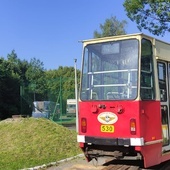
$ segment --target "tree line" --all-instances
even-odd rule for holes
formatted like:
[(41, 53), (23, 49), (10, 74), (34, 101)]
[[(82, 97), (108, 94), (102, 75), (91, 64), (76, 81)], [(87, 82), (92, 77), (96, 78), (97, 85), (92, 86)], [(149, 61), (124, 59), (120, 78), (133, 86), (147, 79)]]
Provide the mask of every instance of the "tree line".
[[(62, 95), (62, 100), (64, 101), (68, 98), (75, 98), (74, 93), (75, 82), (75, 78), (74, 67), (65, 67), (59, 66), (59, 68), (54, 70), (45, 70), (43, 63), (39, 59), (33, 58), (29, 61), (19, 59), (16, 54), (14, 50), (11, 53), (7, 55), (7, 60), (2, 57), (0, 59), (0, 120), (2, 120), (12, 116), (13, 115), (17, 115), (22, 114), (31, 116), (32, 108), (32, 102), (35, 100), (39, 101), (46, 100), (59, 101), (59, 95)], [(80, 77), (80, 72), (81, 71), (77, 70), (77, 76)], [(79, 83), (79, 78), (78, 81)]]

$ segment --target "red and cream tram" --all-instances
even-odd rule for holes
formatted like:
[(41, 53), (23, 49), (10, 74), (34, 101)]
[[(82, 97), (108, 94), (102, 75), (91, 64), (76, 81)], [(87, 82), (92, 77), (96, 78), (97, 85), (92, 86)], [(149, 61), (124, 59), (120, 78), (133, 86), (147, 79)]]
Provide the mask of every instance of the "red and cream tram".
[[(170, 44), (164, 42), (140, 33), (138, 34), (124, 35), (94, 39), (83, 41), (83, 54), (82, 69), (78, 118), (78, 134), (77, 139), (89, 162), (94, 157), (107, 156), (117, 159), (142, 160), (145, 168), (159, 164), (168, 160), (170, 160), (170, 136), (169, 132), (170, 90)], [(120, 154), (115, 155), (115, 152)]]

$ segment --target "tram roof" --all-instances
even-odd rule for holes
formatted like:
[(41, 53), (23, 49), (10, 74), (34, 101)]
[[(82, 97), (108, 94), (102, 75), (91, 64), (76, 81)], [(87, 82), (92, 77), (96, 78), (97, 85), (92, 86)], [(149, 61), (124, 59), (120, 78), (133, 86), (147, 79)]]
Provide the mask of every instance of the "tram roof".
[(114, 39), (119, 38), (130, 37), (134, 36), (145, 35), (141, 33), (136, 33), (134, 34), (126, 34), (122, 35), (110, 36), (106, 37), (96, 38), (83, 40), (79, 41), (81, 42), (87, 42), (96, 41), (100, 41)]
[(117, 39), (123, 39), (142, 37), (146, 38), (152, 41), (153, 45), (155, 49), (153, 50), (155, 50), (154, 54), (157, 60), (158, 59), (168, 61), (170, 62), (170, 43), (160, 40), (142, 33), (136, 33), (132, 34), (129, 34), (114, 36), (98, 38), (90, 39), (86, 40), (82, 40), (81, 42), (86, 44), (87, 43), (95, 43), (99, 42), (112, 40)]
[(154, 40), (159, 41), (170, 45), (170, 43), (163, 41), (153, 37), (154, 36), (150, 36), (146, 34), (142, 33), (135, 33), (133, 34), (127, 34), (121, 35), (111, 36), (98, 38), (94, 38), (90, 39), (82, 40), (79, 42), (84, 42), (99, 41), (108, 40), (112, 39), (123, 38), (128, 38), (138, 36), (148, 37), (150, 39), (156, 39)]

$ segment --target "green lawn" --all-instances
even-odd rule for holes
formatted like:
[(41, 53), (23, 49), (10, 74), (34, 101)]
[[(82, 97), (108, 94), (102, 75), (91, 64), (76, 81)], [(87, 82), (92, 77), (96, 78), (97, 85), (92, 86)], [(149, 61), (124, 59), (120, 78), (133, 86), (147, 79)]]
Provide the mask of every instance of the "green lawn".
[(11, 119), (8, 121), (0, 121), (0, 134), (1, 138), (0, 143), (0, 169), (7, 170), (16, 170), (36, 166), (53, 162), (76, 155), (81, 153), (76, 138), (76, 131), (68, 129), (58, 124), (47, 119), (43, 119), (41, 118), (37, 119), (33, 118), (19, 118), (15, 119)]

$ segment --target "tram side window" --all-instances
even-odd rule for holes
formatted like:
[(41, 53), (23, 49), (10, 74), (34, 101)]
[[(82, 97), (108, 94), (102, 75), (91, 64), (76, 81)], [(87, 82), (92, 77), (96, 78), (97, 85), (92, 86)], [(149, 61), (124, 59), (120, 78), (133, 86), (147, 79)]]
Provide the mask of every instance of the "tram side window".
[(145, 100), (154, 99), (155, 97), (154, 82), (153, 62), (152, 49), (152, 45), (150, 41), (145, 39), (142, 39), (141, 50), (141, 80), (141, 84), (140, 93), (141, 99)]
[(167, 102), (167, 96), (166, 81), (166, 67), (165, 63), (163, 63), (159, 62), (158, 65), (158, 76), (159, 82), (160, 96), (160, 100), (165, 102), (166, 100)]

